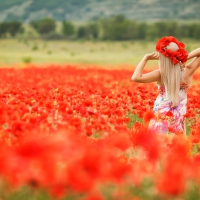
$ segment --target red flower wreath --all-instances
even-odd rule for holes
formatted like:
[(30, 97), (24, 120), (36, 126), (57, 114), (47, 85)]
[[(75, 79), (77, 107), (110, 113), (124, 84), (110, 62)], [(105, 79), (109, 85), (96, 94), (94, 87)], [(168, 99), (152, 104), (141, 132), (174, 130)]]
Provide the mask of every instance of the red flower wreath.
[[(166, 36), (160, 39), (159, 39), (156, 45), (156, 50), (160, 53), (161, 53), (172, 60), (173, 63), (176, 64), (180, 62), (183, 63), (187, 61), (188, 54), (186, 50), (183, 48), (185, 47), (184, 43), (180, 42), (175, 38), (172, 36)], [(173, 42), (177, 44), (179, 48), (176, 52), (175, 50), (174, 52), (169, 49), (165, 48), (172, 42)]]

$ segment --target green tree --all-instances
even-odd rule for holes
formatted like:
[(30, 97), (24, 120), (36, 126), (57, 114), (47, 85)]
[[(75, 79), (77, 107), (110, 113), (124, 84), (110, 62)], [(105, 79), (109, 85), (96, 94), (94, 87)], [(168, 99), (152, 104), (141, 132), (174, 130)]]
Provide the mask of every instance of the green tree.
[(121, 15), (117, 15), (117, 16), (112, 17), (108, 19), (105, 19), (101, 20), (101, 25), (103, 30), (103, 34), (102, 38), (104, 39), (113, 40), (124, 40), (133, 39), (134, 37), (135, 27), (135, 23), (131, 21), (126, 19), (125, 16)]
[(132, 21), (128, 21), (127, 24), (127, 28), (126, 37), (129, 41), (130, 40), (136, 39), (137, 31), (137, 22), (133, 20)]
[(50, 18), (44, 18), (42, 19), (38, 20), (40, 21), (34, 21), (30, 22), (30, 24), (38, 33), (43, 34), (48, 34), (54, 32), (56, 27), (56, 23), (54, 19)]
[(155, 22), (153, 26), (153, 27), (156, 31), (156, 35), (154, 36), (160, 37), (158, 38), (165, 36), (166, 35), (170, 35), (168, 28), (169, 30), (168, 26), (169, 28), (169, 23), (168, 23), (164, 21), (157, 21), (159, 22)]
[(75, 32), (75, 28), (73, 24), (71, 22), (67, 21), (62, 21), (62, 33), (66, 36), (72, 36)]
[(87, 27), (89, 35), (89, 37), (93, 39), (97, 39), (99, 35), (99, 27), (97, 23), (90, 23)]
[(12, 21), (14, 22), (10, 22), (8, 28), (8, 32), (12, 35), (10, 36), (14, 36), (18, 33), (22, 33), (24, 30), (22, 26), (22, 22), (16, 21)]
[(19, 33), (23, 32), (24, 29), (23, 28), (22, 22), (18, 21), (13, 21), (9, 22), (4, 22), (0, 23), (0, 37), (5, 37), (7, 33), (8, 34), (9, 34), (14, 37), (17, 33)]
[(126, 17), (125, 16), (120, 14), (120, 15), (113, 16), (115, 17), (113, 18), (115, 23), (122, 23), (126, 21)]
[(6, 36), (6, 34), (8, 31), (8, 23), (7, 22), (3, 22), (1, 23), (0, 24), (0, 36), (1, 38)]
[(128, 39), (126, 34), (128, 30), (128, 23), (124, 21), (125, 22), (114, 23), (110, 28), (110, 39), (115, 40), (126, 40)]
[(56, 27), (56, 23), (54, 19), (50, 18), (44, 18), (39, 21), (39, 25), (38, 29), (39, 33), (44, 34), (51, 33), (49, 32), (54, 32)]
[(136, 24), (135, 33), (135, 38), (138, 39), (146, 39), (148, 26), (146, 23), (142, 22), (143, 23), (138, 23)]
[(193, 38), (198, 39), (200, 39), (200, 24), (195, 24), (193, 34)]
[(181, 38), (189, 37), (189, 24), (181, 24), (179, 27), (181, 37), (180, 35), (180, 39)]
[(28, 24), (35, 29), (37, 31), (38, 31), (39, 23), (39, 21), (32, 21)]
[(81, 26), (79, 27), (78, 28), (77, 32), (77, 36), (79, 39), (86, 38), (87, 38), (88, 34), (87, 32), (87, 28), (85, 26)]
[(91, 23), (87, 24), (88, 25), (78, 27), (77, 36), (78, 38), (91, 39), (97, 39), (99, 35), (99, 27), (97, 23)]
[(146, 31), (146, 37), (144, 37), (148, 40), (154, 40), (155, 38), (159, 38), (158, 33), (158, 31), (154, 24), (148, 24)]

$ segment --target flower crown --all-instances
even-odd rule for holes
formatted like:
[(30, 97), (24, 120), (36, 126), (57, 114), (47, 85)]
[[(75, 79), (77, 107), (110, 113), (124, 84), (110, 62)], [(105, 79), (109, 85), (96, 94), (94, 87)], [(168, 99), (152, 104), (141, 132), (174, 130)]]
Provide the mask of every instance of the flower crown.
[[(158, 52), (171, 59), (174, 64), (181, 63), (179, 62), (183, 63), (187, 61), (188, 54), (186, 50), (183, 48), (185, 47), (184, 43), (180, 42), (175, 38), (172, 36), (166, 36), (160, 39), (159, 39), (156, 45), (156, 49)], [(179, 49), (173, 52), (172, 50), (165, 48), (172, 42), (176, 43), (179, 48)]]

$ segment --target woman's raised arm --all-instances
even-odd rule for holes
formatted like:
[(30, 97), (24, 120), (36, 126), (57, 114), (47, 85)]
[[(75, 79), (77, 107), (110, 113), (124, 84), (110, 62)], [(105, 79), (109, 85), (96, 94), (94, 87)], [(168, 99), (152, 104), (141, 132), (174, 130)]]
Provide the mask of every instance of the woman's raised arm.
[(143, 58), (139, 63), (136, 68), (131, 78), (134, 82), (145, 83), (154, 82), (159, 80), (160, 78), (160, 74), (159, 70), (155, 70), (151, 72), (143, 74), (143, 70), (148, 60), (158, 60), (159, 55), (160, 54), (156, 52), (152, 52), (154, 53), (146, 54)]

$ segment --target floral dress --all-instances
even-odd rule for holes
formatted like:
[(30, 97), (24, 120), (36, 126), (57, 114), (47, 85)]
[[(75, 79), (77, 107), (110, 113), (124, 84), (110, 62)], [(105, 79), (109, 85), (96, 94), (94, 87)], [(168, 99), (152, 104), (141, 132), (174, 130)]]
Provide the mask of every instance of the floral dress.
[(177, 132), (186, 134), (185, 125), (185, 118), (187, 103), (187, 94), (189, 86), (188, 84), (182, 82), (180, 88), (179, 95), (180, 101), (178, 105), (177, 106), (173, 106), (172, 102), (167, 98), (165, 88), (166, 87), (158, 85), (159, 95), (158, 95), (154, 104), (154, 108), (153, 109), (155, 117), (151, 119), (149, 125), (149, 129), (152, 129), (157, 132), (162, 133), (171, 133), (169, 132), (177, 133)]

